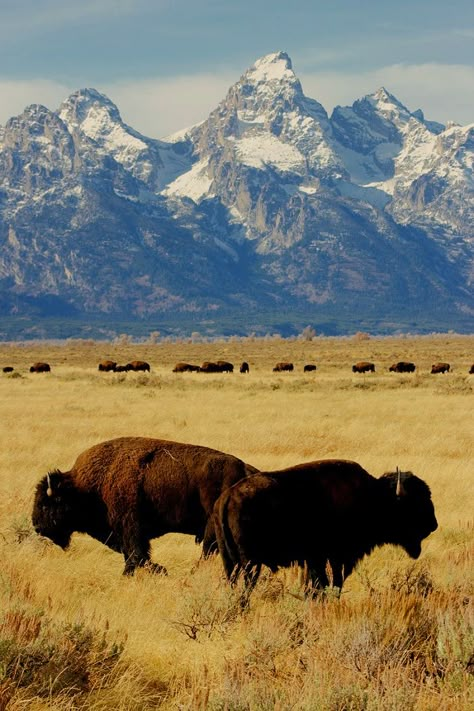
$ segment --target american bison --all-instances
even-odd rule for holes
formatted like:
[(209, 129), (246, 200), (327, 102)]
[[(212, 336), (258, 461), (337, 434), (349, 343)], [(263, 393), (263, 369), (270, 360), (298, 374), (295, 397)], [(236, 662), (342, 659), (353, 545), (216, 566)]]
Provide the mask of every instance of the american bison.
[(128, 372), (130, 369), (128, 365), (117, 365), (113, 368), (113, 372)]
[(450, 364), (448, 363), (443, 362), (439, 362), (434, 364), (433, 363), (431, 370), (431, 374), (445, 373), (450, 371)]
[(222, 372), (233, 373), (234, 367), (232, 363), (226, 361), (220, 360), (216, 362), (216, 365), (220, 368), (220, 372)]
[(36, 362), (30, 367), (29, 372), (32, 373), (39, 373), (50, 372), (51, 368), (49, 364), (44, 362)]
[(474, 364), (472, 364), (469, 371), (469, 374), (474, 374)]
[(199, 372), (200, 368), (198, 365), (188, 364), (190, 363), (179, 362), (174, 367), (172, 372), (176, 373), (187, 372)]
[(245, 362), (245, 361), (241, 363), (240, 368), (240, 373), (247, 374), (249, 373), (249, 366), (248, 362)]
[(313, 364), (305, 364), (303, 370), (305, 372), (312, 372), (317, 370), (317, 366)]
[(133, 574), (135, 569), (145, 565), (155, 572), (161, 572), (163, 567), (150, 562), (150, 540), (171, 532), (193, 534), (198, 542), (203, 541), (203, 554), (207, 556), (215, 544), (213, 517), (208, 521), (215, 501), (224, 489), (257, 470), (234, 456), (205, 447), (157, 439), (138, 437), (123, 437), (97, 444), (80, 454), (70, 471), (63, 473), (57, 470), (48, 473), (37, 485), (32, 514), (32, 523), (37, 533), (47, 537), (65, 550), (74, 532), (86, 533), (124, 556), (125, 562), (124, 574)]
[(375, 367), (374, 363), (365, 361), (360, 361), (362, 362), (358, 362), (352, 366), (352, 372), (354, 373), (358, 373), (375, 372)]
[(98, 370), (102, 372), (112, 372), (116, 369), (117, 365), (117, 363), (113, 361), (109, 360), (105, 360), (101, 362), (100, 362), (98, 366)]
[(135, 360), (127, 364), (126, 368), (129, 370), (137, 372), (141, 371), (146, 372), (144, 371), (150, 372), (150, 366), (147, 362), (139, 360)]
[(287, 362), (280, 362), (276, 364), (277, 365), (273, 368), (273, 372), (292, 371), (294, 370), (294, 366), (293, 363)]
[(14, 368), (11, 366), (6, 366), (2, 369), (4, 373), (10, 373), (14, 371)]
[(242, 570), (248, 594), (254, 586), (262, 565), (267, 565), (272, 571), (295, 564), (307, 567), (311, 583), (316, 587), (324, 587), (330, 584), (340, 588), (359, 561), (376, 547), (388, 543), (399, 545), (414, 559), (421, 554), (421, 541), (438, 527), (429, 489), (425, 482), (410, 472), (387, 473), (376, 479), (355, 462), (343, 460), (320, 460), (274, 472), (258, 473), (223, 492), (214, 506), (215, 528), (220, 552), (227, 577), (234, 583)]
[(199, 369), (199, 372), (208, 373), (218, 373), (222, 372), (221, 368), (220, 367), (217, 363), (205, 361), (206, 362), (203, 362)]
[(416, 367), (414, 363), (401, 361), (396, 363), (389, 367), (389, 372), (408, 373), (415, 372)]

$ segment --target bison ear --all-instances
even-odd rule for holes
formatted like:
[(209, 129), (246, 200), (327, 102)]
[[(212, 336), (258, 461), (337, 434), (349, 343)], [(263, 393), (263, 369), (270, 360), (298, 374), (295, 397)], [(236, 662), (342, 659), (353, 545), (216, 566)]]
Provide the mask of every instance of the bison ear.
[(400, 498), (406, 495), (406, 492), (401, 480), (401, 472), (398, 465), (396, 469), (397, 477), (396, 494), (397, 498)]

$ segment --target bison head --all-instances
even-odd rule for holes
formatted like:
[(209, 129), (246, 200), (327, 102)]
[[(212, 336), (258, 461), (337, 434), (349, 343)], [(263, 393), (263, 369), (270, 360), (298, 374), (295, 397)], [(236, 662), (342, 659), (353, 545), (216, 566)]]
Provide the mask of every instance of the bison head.
[(397, 467), (397, 471), (384, 474), (381, 479), (385, 482), (390, 500), (389, 508), (391, 515), (387, 516), (386, 524), (390, 530), (387, 531), (389, 542), (402, 546), (411, 558), (417, 559), (421, 553), (421, 542), (438, 527), (429, 487), (424, 481), (410, 472), (400, 472)]
[(37, 486), (32, 513), (32, 523), (37, 533), (50, 539), (65, 550), (69, 545), (72, 533), (77, 529), (75, 523), (77, 507), (77, 492), (69, 476), (55, 469), (43, 478)]

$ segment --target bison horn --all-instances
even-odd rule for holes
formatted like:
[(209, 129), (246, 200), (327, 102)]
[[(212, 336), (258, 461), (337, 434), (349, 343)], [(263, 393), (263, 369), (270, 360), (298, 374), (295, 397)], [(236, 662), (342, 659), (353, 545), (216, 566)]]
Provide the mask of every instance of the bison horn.
[(396, 470), (397, 474), (397, 478), (396, 495), (398, 497), (404, 496), (405, 494), (406, 493), (401, 481), (401, 472), (398, 466), (397, 466)]
[(47, 477), (47, 491), (46, 489), (47, 496), (51, 497), (53, 493), (52, 489), (51, 484), (50, 474), (48, 472)]

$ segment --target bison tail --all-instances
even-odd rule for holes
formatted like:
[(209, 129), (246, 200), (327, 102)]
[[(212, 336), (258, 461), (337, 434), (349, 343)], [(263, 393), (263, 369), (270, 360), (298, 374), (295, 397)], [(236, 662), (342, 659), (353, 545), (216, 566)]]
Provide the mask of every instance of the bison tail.
[(239, 550), (228, 522), (228, 513), (229, 495), (227, 491), (218, 499), (214, 511), (214, 517), (215, 533), (217, 540), (219, 550), (223, 563), (225, 572), (228, 579), (233, 584), (237, 581), (242, 567)]

